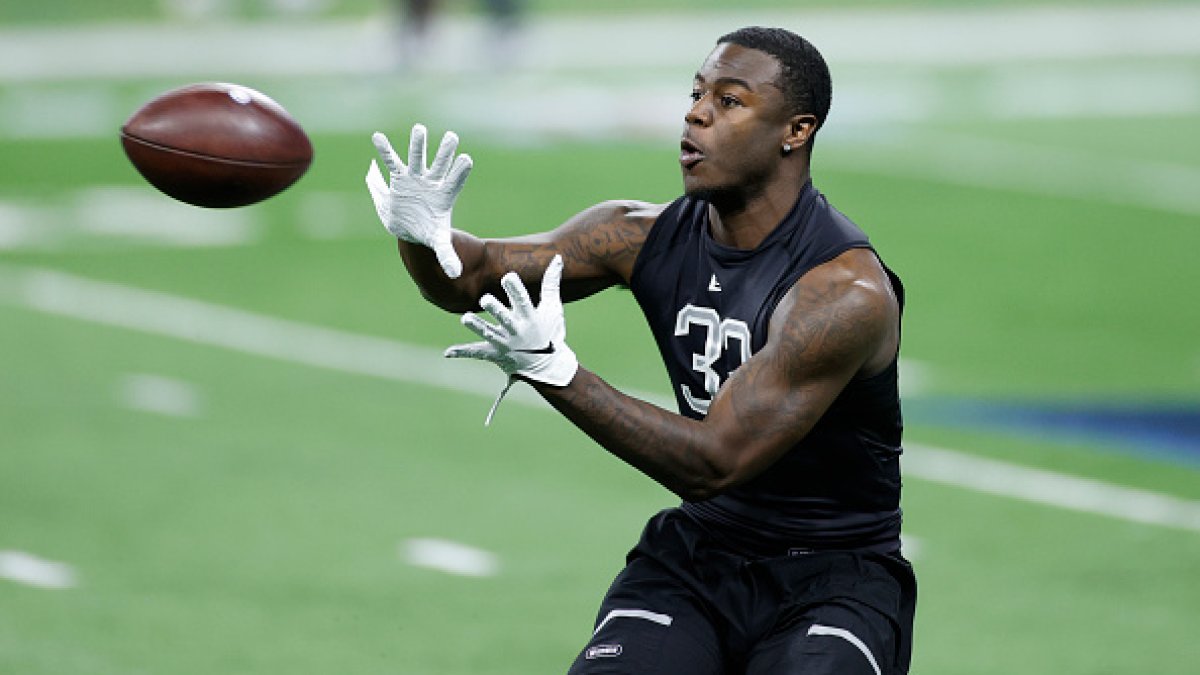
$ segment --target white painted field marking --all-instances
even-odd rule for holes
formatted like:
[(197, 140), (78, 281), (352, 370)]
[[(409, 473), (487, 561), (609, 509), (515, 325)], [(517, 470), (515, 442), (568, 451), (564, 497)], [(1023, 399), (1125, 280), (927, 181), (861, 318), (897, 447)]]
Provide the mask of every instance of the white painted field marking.
[(965, 454), (961, 452), (914, 443), (907, 443), (903, 463), (905, 474), (928, 481), (1075, 511), (1112, 517), (1123, 520), (1200, 532), (1200, 502), (1182, 499), (1150, 491), (1115, 485), (1097, 480), (1068, 475)]
[(40, 588), (58, 590), (71, 588), (77, 586), (77, 575), (71, 566), (64, 563), (46, 560), (22, 551), (0, 551), (0, 578)]
[(485, 577), (495, 576), (501, 567), (498, 557), (493, 553), (453, 541), (431, 538), (416, 538), (401, 542), (399, 552), (402, 559), (409, 564), (460, 576)]
[[(40, 269), (0, 267), (0, 298), (42, 312), (169, 337), (249, 354), (337, 371), (425, 385), (493, 398), (503, 385), (504, 377), (487, 364), (445, 359), (440, 350), (271, 317), (201, 301)], [(530, 404), (545, 405), (537, 395), (526, 389), (514, 389), (508, 398)]]
[(150, 374), (128, 374), (122, 378), (118, 384), (118, 397), (123, 404), (131, 409), (174, 417), (197, 417), (200, 413), (201, 406), (199, 394), (194, 386), (181, 380)]
[[(444, 359), (439, 350), (270, 317), (172, 295), (87, 279), (53, 270), (0, 266), (0, 301), (44, 313), (150, 333), (294, 363), (429, 386), (493, 399), (503, 379), (490, 366)], [(908, 476), (976, 491), (1125, 520), (1200, 532), (1200, 502), (968, 455), (957, 451), (911, 443), (906, 445), (905, 470)], [(511, 401), (551, 409), (527, 387), (512, 391)], [(629, 393), (669, 409), (673, 403), (658, 394)]]

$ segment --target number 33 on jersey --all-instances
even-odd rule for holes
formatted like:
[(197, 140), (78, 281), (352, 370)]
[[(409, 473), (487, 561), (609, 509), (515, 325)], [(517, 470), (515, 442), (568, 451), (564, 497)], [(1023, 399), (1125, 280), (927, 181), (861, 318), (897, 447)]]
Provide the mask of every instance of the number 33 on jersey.
[(698, 331), (704, 340), (702, 353), (692, 353), (692, 369), (703, 377), (703, 392), (696, 392), (688, 383), (680, 384), (680, 394), (692, 410), (701, 415), (705, 415), (723, 380), (722, 374), (718, 370), (718, 365), (727, 354), (731, 357), (724, 379), (751, 356), (751, 334), (749, 326), (742, 320), (731, 318), (722, 318), (715, 309), (688, 304), (677, 313), (674, 336), (684, 338)]

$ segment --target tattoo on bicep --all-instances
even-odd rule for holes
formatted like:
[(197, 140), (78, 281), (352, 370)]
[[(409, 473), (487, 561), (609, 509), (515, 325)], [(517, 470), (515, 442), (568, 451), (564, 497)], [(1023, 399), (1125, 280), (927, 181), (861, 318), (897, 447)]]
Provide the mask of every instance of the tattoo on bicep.
[(578, 243), (583, 250), (582, 254), (589, 255), (594, 262), (602, 261), (607, 268), (621, 267), (635, 259), (644, 242), (648, 228), (645, 223), (635, 220), (624, 219), (588, 230)]
[(524, 243), (509, 242), (492, 250), (494, 270), (516, 271), (526, 278), (538, 278), (555, 254), (561, 254), (568, 269), (582, 269), (615, 271), (630, 270), (643, 243), (650, 224), (638, 219), (604, 217), (594, 222), (584, 221), (568, 226), (564, 232), (554, 238), (554, 242)]
[(878, 336), (878, 314), (858, 293), (848, 292), (844, 281), (832, 279), (822, 284), (805, 284), (797, 287), (798, 294), (794, 308), (779, 326), (778, 339), (781, 364), (789, 380), (796, 381), (842, 369), (862, 358), (867, 346)]
[(804, 404), (805, 399), (803, 392), (781, 388), (779, 370), (786, 367), (777, 356), (766, 353), (763, 360), (755, 363), (748, 363), (734, 373), (727, 384), (730, 390), (730, 400), (736, 424), (747, 437), (764, 438), (793, 435), (797, 430), (806, 429), (817, 419), (807, 413)]
[(820, 417), (835, 394), (823, 388), (834, 373), (855, 371), (867, 345), (877, 333), (877, 315), (857, 299), (847, 296), (845, 284), (831, 280), (824, 284), (805, 284), (797, 287), (795, 301), (773, 329), (767, 346), (735, 373), (730, 382), (736, 389), (737, 395), (731, 398), (739, 426), (760, 435), (805, 433)]
[(507, 243), (501, 246), (496, 246), (492, 252), (493, 260), (492, 267), (501, 273), (515, 271), (523, 277), (532, 272), (540, 273), (548, 264), (554, 253), (542, 246), (527, 244)]

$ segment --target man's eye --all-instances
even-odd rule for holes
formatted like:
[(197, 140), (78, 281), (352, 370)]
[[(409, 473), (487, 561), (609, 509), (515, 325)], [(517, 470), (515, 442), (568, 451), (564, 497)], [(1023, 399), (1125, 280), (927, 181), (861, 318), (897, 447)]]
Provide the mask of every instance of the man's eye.
[(690, 97), (693, 102), (698, 102), (702, 98), (703, 94), (701, 91), (695, 90), (691, 92)]
[(723, 106), (728, 108), (737, 106), (741, 104), (740, 100), (735, 97), (731, 95), (723, 95), (720, 100), (722, 105)]

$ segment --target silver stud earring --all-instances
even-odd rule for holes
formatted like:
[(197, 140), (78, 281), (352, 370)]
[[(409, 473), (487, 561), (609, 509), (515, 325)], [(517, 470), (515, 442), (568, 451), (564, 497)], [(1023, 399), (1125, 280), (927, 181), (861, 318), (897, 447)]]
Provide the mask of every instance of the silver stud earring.
[(783, 146), (783, 150), (784, 154), (787, 154), (791, 152), (792, 148), (790, 144), (785, 143)]

